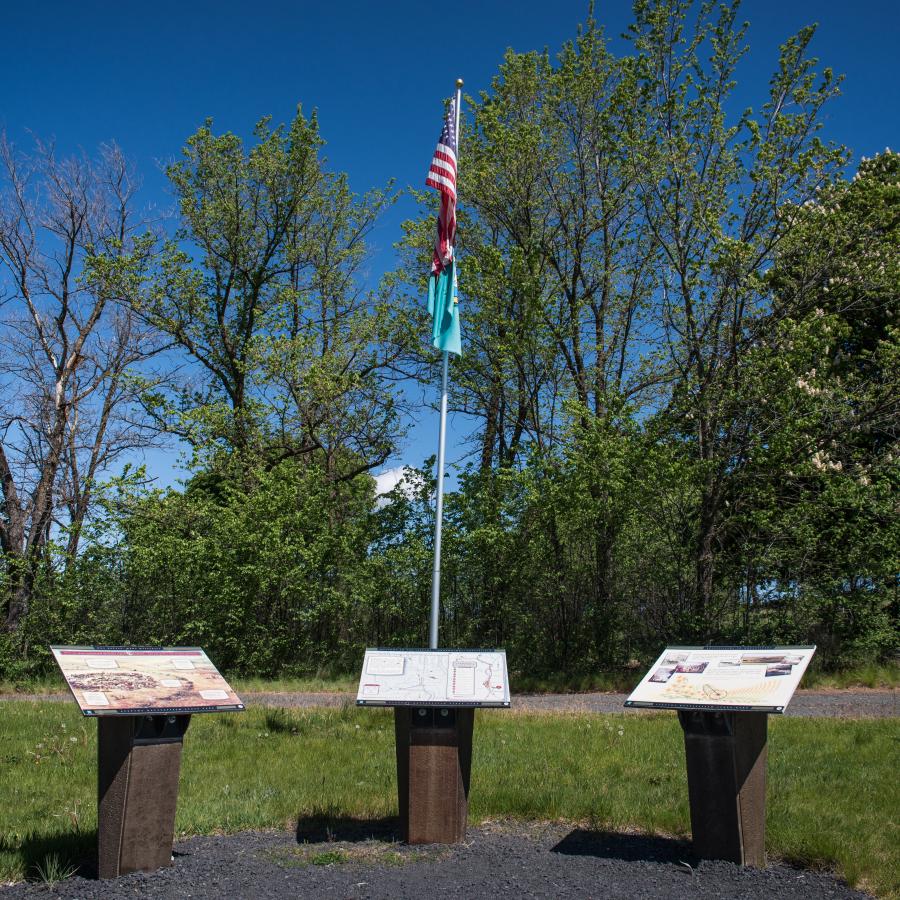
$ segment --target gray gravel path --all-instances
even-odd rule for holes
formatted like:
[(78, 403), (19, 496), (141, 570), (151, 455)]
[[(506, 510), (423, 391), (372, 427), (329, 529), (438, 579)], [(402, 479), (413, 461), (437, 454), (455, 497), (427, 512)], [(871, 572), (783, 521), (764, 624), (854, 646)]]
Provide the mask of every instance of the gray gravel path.
[[(862, 717), (891, 717), (900, 716), (900, 704), (897, 691), (861, 690), (857, 691), (797, 691), (784, 715), (790, 716), (855, 718)], [(616, 712), (639, 713), (639, 710), (623, 710), (623, 704), (627, 698), (627, 694), (612, 694), (593, 693), (589, 694), (569, 694), (527, 695), (514, 698), (516, 708), (540, 711), (576, 710), (594, 712)]]
[[(900, 717), (900, 690), (854, 689), (837, 691), (802, 690), (796, 693), (785, 715), (802, 717), (879, 718)], [(603, 713), (647, 714), (644, 710), (627, 710), (622, 706), (628, 695), (617, 693), (579, 693), (575, 694), (513, 694), (512, 708), (518, 711), (551, 713), (565, 711)], [(257, 692), (241, 694), (247, 706), (298, 708), (338, 707), (355, 702), (355, 694), (343, 692)], [(30, 700), (69, 701), (72, 696), (67, 693), (41, 695), (21, 694), (0, 694), (0, 701)]]
[[(807, 717), (876, 718), (900, 716), (900, 699), (896, 690), (850, 690), (844, 691), (801, 691), (795, 694), (785, 715)], [(534, 694), (512, 695), (512, 708), (519, 711), (538, 712), (575, 711), (579, 712), (645, 714), (645, 711), (625, 709), (623, 705), (628, 695), (616, 693), (581, 693), (577, 694)], [(312, 707), (319, 706), (332, 707), (354, 702), (355, 695), (343, 693), (258, 693), (243, 695), (248, 706)]]
[(335, 823), (330, 842), (304, 843), (321, 841), (322, 833), (254, 833), (194, 838), (177, 844), (174, 866), (151, 874), (137, 874), (106, 882), (76, 876), (54, 886), (22, 883), (0, 890), (4, 897), (117, 898), (149, 897), (168, 898), (389, 898), (393, 900), (420, 900), (424, 897), (579, 898), (728, 898), (732, 900), (769, 900), (776, 897), (823, 899), (866, 898), (829, 873), (805, 871), (778, 863), (763, 870), (744, 869), (725, 862), (696, 862), (685, 843), (661, 838), (591, 832), (560, 825), (493, 825), (469, 830), (467, 843), (450, 848), (415, 848), (392, 843), (393, 823)]

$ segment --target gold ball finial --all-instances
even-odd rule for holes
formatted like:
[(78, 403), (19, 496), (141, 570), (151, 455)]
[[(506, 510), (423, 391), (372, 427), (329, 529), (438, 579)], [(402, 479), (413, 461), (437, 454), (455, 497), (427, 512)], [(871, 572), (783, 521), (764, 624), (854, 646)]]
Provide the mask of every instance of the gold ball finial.
[(464, 83), (462, 78), (457, 78), (456, 81), (456, 87), (457, 89), (461, 89)]

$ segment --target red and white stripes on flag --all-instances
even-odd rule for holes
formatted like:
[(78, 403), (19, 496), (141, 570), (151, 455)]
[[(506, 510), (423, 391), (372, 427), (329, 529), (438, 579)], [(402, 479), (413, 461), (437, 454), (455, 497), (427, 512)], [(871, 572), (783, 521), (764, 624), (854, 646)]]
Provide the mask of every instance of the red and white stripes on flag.
[(457, 155), (458, 137), (456, 131), (456, 99), (451, 99), (443, 127), (431, 162), (425, 184), (439, 191), (441, 195), (441, 203), (437, 223), (437, 230), (432, 263), (432, 273), (440, 273), (452, 258), (456, 232), (456, 205)]

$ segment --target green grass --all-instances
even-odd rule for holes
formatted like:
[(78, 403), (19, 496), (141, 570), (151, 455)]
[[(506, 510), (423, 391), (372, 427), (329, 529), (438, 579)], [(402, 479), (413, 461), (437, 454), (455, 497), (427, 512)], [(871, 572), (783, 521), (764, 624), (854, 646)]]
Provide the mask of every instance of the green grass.
[(77, 868), (74, 864), (62, 862), (56, 853), (48, 853), (43, 860), (35, 866), (35, 873), (39, 881), (52, 888), (58, 883), (73, 875), (77, 872)]
[[(228, 680), (238, 693), (269, 692), (355, 692), (358, 684), (358, 674), (338, 676), (298, 676), (271, 678), (228, 676)], [(59, 673), (55, 672), (42, 677), (13, 680), (0, 679), (0, 694), (11, 694), (15, 693), (39, 695), (68, 692), (67, 686)]]
[(646, 670), (625, 670), (609, 672), (601, 672), (589, 675), (574, 676), (563, 673), (541, 676), (511, 674), (510, 679), (512, 693), (539, 693), (600, 692), (630, 692), (638, 684)]
[[(556, 693), (598, 691), (630, 693), (642, 678), (651, 661), (647, 665), (635, 669), (603, 672), (582, 676), (574, 676), (563, 674), (544, 676), (511, 676), (512, 693)], [(826, 672), (813, 667), (805, 673), (800, 689), (896, 688), (900, 686), (900, 665), (896, 664), (859, 666), (836, 672)]]
[(46, 676), (22, 678), (16, 679), (0, 678), (0, 694), (13, 694), (17, 693), (41, 695), (46, 694), (64, 692), (68, 690), (61, 674), (55, 671)]
[[(348, 707), (329, 710), (251, 710), (242, 714), (195, 715), (186, 737), (176, 831), (186, 834), (304, 826), (349, 818), (373, 822), (396, 815), (392, 713)], [(674, 715), (528, 715), (499, 711), (481, 711), (476, 722), (470, 816), (473, 823), (494, 818), (572, 821), (610, 829), (630, 828), (682, 836), (690, 832), (682, 735)], [(850, 882), (886, 895), (900, 896), (900, 857), (897, 720), (772, 719), (770, 727), (768, 853), (807, 865), (835, 866)], [(39, 877), (38, 867), (60, 871), (92, 851), (96, 840), (96, 725), (68, 704), (12, 702), (0, 704), (0, 761), (0, 881)]]
[[(512, 674), (511, 685), (513, 693), (558, 693), (595, 691), (630, 692), (642, 678), (645, 668), (576, 676), (561, 674), (536, 677)], [(356, 692), (358, 681), (358, 672), (342, 675), (318, 675), (269, 678), (230, 676), (229, 681), (238, 693), (275, 692)], [(876, 688), (900, 688), (900, 664), (878, 665), (873, 664), (835, 672), (825, 672), (813, 668), (805, 674), (801, 687), (805, 689), (844, 689), (857, 687)], [(0, 694), (10, 693), (43, 694), (68, 692), (66, 686), (60, 675), (54, 673), (43, 677), (18, 680), (0, 680)]]
[(813, 669), (804, 675), (802, 688), (830, 689), (845, 689), (858, 687), (875, 688), (900, 688), (900, 664), (882, 665), (871, 664), (837, 672), (827, 672)]
[[(598, 672), (592, 675), (570, 675), (562, 674), (537, 676), (513, 675), (511, 679), (513, 693), (557, 694), (578, 691), (611, 691), (626, 693), (631, 692), (644, 675), (645, 668), (607, 672)], [(238, 694), (295, 692), (356, 693), (360, 674), (352, 672), (344, 675), (322, 675), (288, 676), (277, 678), (255, 678), (229, 675), (229, 680)], [(803, 677), (802, 689), (813, 688), (827, 690), (859, 687), (876, 688), (900, 688), (900, 665), (896, 664), (860, 666), (839, 672), (824, 672), (812, 667)], [(55, 672), (42, 677), (16, 680), (0, 679), (0, 694), (45, 694), (68, 693), (61, 675)]]
[(359, 673), (351, 675), (335, 676), (318, 676), (266, 678), (243, 677), (237, 676), (228, 679), (231, 684), (238, 693), (271, 692), (349, 692), (356, 693), (359, 681)]

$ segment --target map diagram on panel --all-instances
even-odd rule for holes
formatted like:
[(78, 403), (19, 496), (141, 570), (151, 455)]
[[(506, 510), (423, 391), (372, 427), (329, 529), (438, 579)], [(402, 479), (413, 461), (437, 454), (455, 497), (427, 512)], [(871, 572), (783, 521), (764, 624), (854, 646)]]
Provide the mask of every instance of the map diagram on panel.
[(75, 699), (86, 716), (125, 714), (180, 712), (185, 713), (242, 710), (244, 705), (201, 648), (87, 647), (55, 647), (51, 650)]
[(499, 650), (388, 650), (367, 649), (365, 655), (357, 698), (357, 705), (383, 705), (509, 707), (510, 700), (505, 651)]
[(625, 703), (629, 707), (695, 709), (713, 708), (783, 713), (815, 651), (813, 646), (798, 647), (671, 647), (666, 649)]

